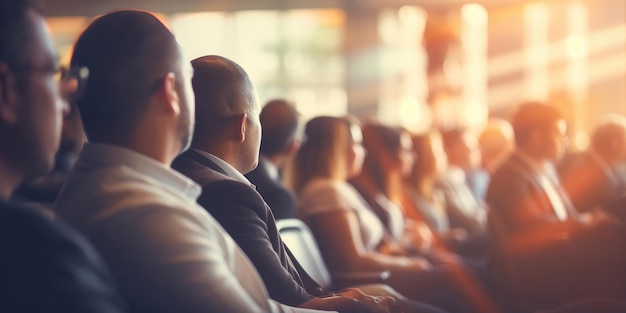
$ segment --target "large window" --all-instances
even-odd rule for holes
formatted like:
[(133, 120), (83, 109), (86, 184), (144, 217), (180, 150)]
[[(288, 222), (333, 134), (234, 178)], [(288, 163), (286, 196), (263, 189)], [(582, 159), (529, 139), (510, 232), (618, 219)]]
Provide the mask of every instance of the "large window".
[[(185, 13), (159, 16), (163, 21), (170, 26), (184, 50), (186, 60), (190, 60), (203, 55), (216, 54), (232, 59), (243, 67), (251, 77), (257, 89), (262, 104), (276, 97), (283, 97), (295, 102), (304, 119), (320, 114), (341, 115), (347, 113), (347, 98), (344, 86), (345, 80), (345, 63), (342, 54), (342, 46), (345, 17), (341, 10), (325, 9), (320, 10), (254, 11)], [(74, 41), (90, 20), (85, 17), (49, 18), (55, 43), (64, 60), (68, 60)]]

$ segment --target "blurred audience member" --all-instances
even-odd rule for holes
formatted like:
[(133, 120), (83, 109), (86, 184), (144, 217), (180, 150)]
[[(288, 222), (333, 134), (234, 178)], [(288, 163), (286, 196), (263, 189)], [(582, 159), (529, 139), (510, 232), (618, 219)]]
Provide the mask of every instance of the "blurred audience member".
[(409, 221), (405, 220), (402, 204), (404, 190), (403, 186), (405, 177), (409, 175), (413, 167), (415, 160), (410, 133), (403, 129), (375, 123), (366, 123), (363, 127), (363, 146), (368, 153), (365, 157), (362, 171), (350, 181), (379, 217), (385, 226), (393, 241), (400, 243), (403, 247), (418, 252), (422, 247), (423, 243), (419, 232)]
[(119, 313), (127, 311), (123, 301), (115, 289), (113, 281), (103, 261), (85, 239), (58, 220), (53, 220), (38, 210), (10, 199), (18, 184), (45, 174), (53, 167), (55, 155), (59, 147), (63, 117), (69, 110), (67, 102), (62, 98), (75, 91), (76, 77), (61, 77), (61, 90), (55, 75), (59, 70), (57, 59), (40, 7), (36, 1), (14, 0), (0, 2), (0, 312), (16, 313), (51, 312)]
[(443, 142), (448, 161), (448, 166), (435, 185), (442, 191), (445, 198), (447, 212), (451, 227), (465, 230), (472, 236), (473, 253), (481, 255), (486, 247), (486, 206), (482, 200), (478, 199), (468, 183), (468, 172), (479, 169), (481, 161), (481, 154), (477, 139), (474, 133), (468, 129), (453, 129), (442, 132)]
[(596, 209), (603, 209), (619, 218), (626, 223), (626, 203), (625, 199), (626, 185), (623, 177), (618, 172), (616, 168), (626, 162), (626, 117), (616, 114), (605, 117), (593, 131), (590, 142), (590, 147), (583, 153), (571, 155), (563, 161), (559, 169), (564, 188), (570, 196), (574, 207), (581, 212), (587, 212)]
[(260, 115), (262, 130), (259, 163), (255, 169), (245, 175), (256, 188), (271, 209), (276, 220), (296, 217), (296, 202), (295, 195), (282, 183), (281, 172), (285, 162), (293, 158), (299, 147), (300, 141), (298, 137), (299, 115), (292, 103), (282, 99), (276, 99), (268, 102), (263, 108)]
[(579, 213), (573, 206), (567, 194), (563, 189), (554, 169), (554, 163), (560, 160), (567, 146), (566, 121), (557, 109), (547, 104), (535, 102), (523, 103), (512, 118), (517, 147), (514, 153), (496, 170), (490, 183), (487, 198), (490, 206), (489, 217), (491, 237), (494, 244), (492, 254), (495, 275), (504, 288), (511, 290), (516, 304), (524, 306), (528, 309), (546, 308), (574, 300), (584, 296), (609, 296), (622, 297), (626, 295), (623, 281), (621, 248), (617, 249), (614, 221), (604, 213)]
[(487, 190), (490, 178), (498, 167), (508, 158), (515, 148), (514, 134), (512, 126), (509, 121), (499, 118), (490, 118), (487, 122), (487, 124), (480, 134), (478, 139), (481, 153), (482, 166), (467, 171), (468, 181), (472, 190), (480, 200), (485, 200)]
[(20, 201), (26, 201), (41, 205), (50, 208), (54, 202), (60, 190), (66, 175), (70, 170), (75, 162), (82, 147), (85, 142), (85, 138), (81, 120), (75, 104), (71, 102), (69, 113), (64, 117), (61, 135), (61, 140), (60, 145), (55, 157), (55, 163), (51, 172), (35, 179), (24, 183), (14, 193), (13, 198)]
[(484, 225), (474, 218), (470, 218), (464, 228), (456, 228), (451, 226), (448, 213), (446, 200), (442, 191), (435, 187), (436, 181), (444, 172), (447, 167), (447, 156), (444, 150), (441, 136), (438, 131), (432, 131), (425, 134), (413, 136), (413, 146), (417, 159), (411, 174), (407, 179), (405, 189), (408, 200), (404, 206), (408, 216), (419, 215), (415, 218), (422, 217), (427, 223), (438, 235), (445, 246), (463, 254), (483, 255), (484, 251), (484, 243), (481, 252), (468, 251), (476, 249), (470, 245), (468, 234), (473, 238), (484, 237), (485, 230)]
[[(331, 273), (349, 273), (368, 271), (388, 271), (392, 274), (384, 281), (402, 294), (446, 309), (452, 312), (496, 312), (490, 299), (475, 278), (463, 267), (447, 264), (434, 264), (425, 258), (413, 254), (387, 234), (385, 226), (354, 187), (347, 181), (361, 173), (365, 152), (362, 144), (362, 131), (354, 120), (336, 117), (323, 116), (314, 118), (306, 124), (305, 133), (306, 138), (290, 169), (289, 176), (300, 201), (300, 215), (312, 229)], [(399, 172), (410, 170), (412, 154), (410, 135), (394, 141), (399, 153), (395, 158), (408, 158), (404, 164), (397, 159), (386, 161), (395, 162)]]

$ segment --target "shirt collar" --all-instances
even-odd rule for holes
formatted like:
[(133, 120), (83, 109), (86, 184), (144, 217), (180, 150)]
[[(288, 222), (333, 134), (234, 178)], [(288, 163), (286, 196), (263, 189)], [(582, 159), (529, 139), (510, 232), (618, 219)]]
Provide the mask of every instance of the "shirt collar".
[(212, 161), (223, 170), (226, 174), (228, 176), (241, 182), (249, 185), (254, 186), (246, 177), (228, 163), (216, 156), (208, 152), (197, 149), (192, 149), (203, 156), (208, 158)]
[(449, 165), (445, 172), (445, 176), (457, 183), (461, 182), (465, 183), (466, 179), (466, 175), (465, 170), (464, 170), (460, 167), (452, 165)]
[(166, 185), (180, 192), (193, 199), (197, 199), (201, 193), (201, 189), (199, 185), (182, 174), (170, 168), (168, 165), (135, 151), (119, 146), (100, 143), (85, 143), (75, 167), (76, 171), (92, 166), (101, 167), (124, 166), (130, 168)]
[(280, 180), (280, 177), (278, 169), (272, 162), (263, 156), (261, 155), (259, 159), (259, 163), (262, 163), (271, 179), (276, 180)]
[(559, 176), (553, 163), (548, 161), (538, 161), (532, 158), (525, 153), (519, 150), (518, 149), (515, 153), (522, 162), (529, 166), (532, 171), (539, 175), (543, 175), (549, 178), (551, 181), (556, 182), (560, 181)]
[(552, 167), (551, 163), (547, 161), (538, 161), (532, 158), (527, 154), (520, 150), (516, 150), (515, 154), (519, 159), (533, 170), (537, 172), (538, 173), (545, 174), (549, 174)]

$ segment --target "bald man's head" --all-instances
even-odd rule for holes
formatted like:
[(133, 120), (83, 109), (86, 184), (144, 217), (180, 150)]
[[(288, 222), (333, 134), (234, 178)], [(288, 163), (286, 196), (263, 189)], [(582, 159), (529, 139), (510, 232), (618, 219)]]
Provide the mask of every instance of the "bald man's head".
[[(226, 158), (232, 154), (236, 159), (225, 161), (230, 163), (242, 173), (252, 170), (257, 165), (261, 134), (261, 127), (259, 119), (260, 109), (255, 89), (248, 75), (241, 66), (231, 60), (220, 56), (211, 55), (198, 58), (192, 61), (194, 72), (192, 84), (195, 93), (196, 113), (195, 129), (192, 146), (201, 149), (222, 149), (227, 146), (233, 151), (207, 151), (216, 155), (222, 153), (221, 158)], [(240, 138), (236, 133), (239, 126)]]
[(479, 137), (479, 143), (481, 150), (483, 167), (490, 171), (494, 171), (500, 164), (503, 161), (512, 153), (515, 148), (515, 141), (513, 128), (510, 122), (504, 119), (498, 118), (490, 118)]
[(596, 152), (608, 163), (612, 165), (626, 161), (626, 117), (618, 114), (608, 114), (602, 118), (594, 129), (591, 135), (591, 148)]
[[(153, 93), (157, 90), (161, 79), (170, 72), (177, 74), (182, 70), (182, 56), (174, 36), (164, 24), (149, 12), (134, 10), (122, 10), (106, 14), (93, 21), (81, 35), (76, 43), (71, 64), (89, 67), (90, 75), (84, 95), (78, 102), (78, 107), (82, 117), (87, 137), (92, 141), (104, 141), (125, 136), (132, 132)], [(177, 88), (183, 88), (183, 80), (177, 79)]]

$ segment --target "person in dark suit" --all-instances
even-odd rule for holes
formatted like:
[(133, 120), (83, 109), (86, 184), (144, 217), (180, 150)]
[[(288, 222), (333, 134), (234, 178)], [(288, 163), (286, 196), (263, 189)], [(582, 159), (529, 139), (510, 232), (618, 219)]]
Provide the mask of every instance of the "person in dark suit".
[(494, 172), (486, 197), (490, 208), (488, 215), (492, 242), (500, 243), (492, 247), (492, 264), (497, 277), (511, 279), (505, 283), (517, 289), (521, 300), (526, 306), (550, 307), (584, 296), (600, 296), (621, 294), (623, 286), (619, 284), (617, 289), (608, 282), (616, 282), (620, 271), (612, 271), (619, 263), (620, 257), (613, 254), (614, 220), (602, 213), (579, 213), (572, 204), (557, 175), (553, 165), (563, 156), (567, 143), (565, 119), (557, 109), (547, 104), (535, 102), (523, 103), (512, 118), (517, 147), (514, 153)]
[(308, 306), (312, 308), (334, 310), (342, 312), (391, 312), (390, 308), (395, 308), (395, 301), (392, 297), (372, 298), (353, 288), (332, 297), (323, 297), (327, 295), (299, 266), (281, 239), (271, 210), (253, 186), (243, 175), (255, 168), (258, 162), (261, 133), (261, 126), (259, 118), (260, 109), (255, 89), (246, 72), (235, 62), (220, 56), (205, 56), (191, 61), (195, 71), (192, 83), (196, 99), (196, 122), (191, 148), (173, 161), (172, 167), (196, 181), (203, 189), (198, 201), (224, 228), (247, 255), (257, 269), (267, 288), (272, 299), (284, 304), (295, 306), (317, 298), (317, 306)]
[(285, 162), (292, 158), (298, 150), (300, 143), (298, 136), (299, 115), (292, 103), (282, 99), (275, 99), (268, 102), (263, 108), (260, 115), (260, 122), (263, 130), (261, 139), (259, 163), (255, 169), (245, 174), (246, 178), (255, 185), (256, 189), (261, 195), (272, 211), (276, 220), (296, 217), (296, 197), (282, 182), (280, 172)]
[(563, 186), (570, 196), (574, 206), (581, 212), (587, 212), (597, 209), (601, 209), (620, 218), (621, 221), (626, 221), (625, 198), (626, 187), (617, 170), (618, 166), (626, 161), (626, 117), (619, 115), (611, 115), (604, 118), (594, 130), (591, 136), (590, 147), (584, 152), (570, 155), (560, 164), (559, 169)]
[(87, 241), (67, 225), (45, 214), (38, 208), (11, 200), (12, 195), (20, 183), (40, 176), (52, 169), (59, 146), (63, 118), (68, 112), (67, 96), (76, 90), (78, 81), (76, 77), (68, 76), (55, 81), (55, 73), (59, 72), (57, 61), (40, 7), (34, 0), (0, 1), (0, 312), (22, 313), (39, 312), (59, 313), (64, 312), (119, 313), (127, 310), (103, 261)]

